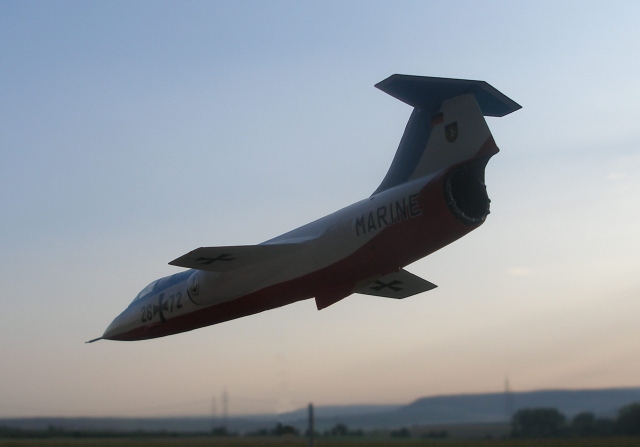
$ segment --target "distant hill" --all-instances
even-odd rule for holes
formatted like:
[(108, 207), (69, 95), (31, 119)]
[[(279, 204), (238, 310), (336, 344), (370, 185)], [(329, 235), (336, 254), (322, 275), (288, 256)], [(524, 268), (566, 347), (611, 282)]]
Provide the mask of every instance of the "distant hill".
[[(486, 393), (482, 394), (448, 395), (421, 398), (407, 405), (377, 405), (321, 406), (315, 407), (315, 422), (318, 430), (323, 431), (340, 422), (351, 428), (372, 429), (389, 429), (404, 426), (422, 426), (452, 424), (470, 424), (503, 423), (509, 420), (505, 393)], [(165, 418), (22, 418), (0, 419), (0, 426), (30, 429), (46, 429), (51, 426), (68, 430), (125, 431), (209, 432), (213, 427), (222, 425), (222, 421), (207, 417), (169, 417)], [(620, 407), (633, 402), (640, 402), (640, 387), (590, 390), (552, 390), (511, 393), (512, 412), (522, 408), (545, 407), (556, 408), (570, 418), (583, 411), (589, 411), (604, 417), (614, 417)], [(307, 426), (307, 408), (278, 415), (268, 414), (264, 415), (229, 417), (226, 421), (229, 430), (243, 433), (264, 428), (271, 428), (278, 422), (294, 425), (303, 432)]]
[[(346, 405), (342, 406), (314, 406), (314, 414), (316, 419), (329, 418), (327, 419), (347, 417), (371, 415), (375, 414), (388, 413), (403, 408), (403, 405)], [(286, 413), (282, 413), (278, 415), (279, 420), (284, 422), (289, 421), (294, 421), (302, 418), (306, 420), (308, 417), (308, 407)]]
[(394, 428), (402, 426), (423, 425), (458, 424), (493, 423), (508, 422), (510, 418), (508, 411), (515, 412), (523, 408), (549, 407), (556, 408), (566, 416), (570, 418), (583, 411), (590, 411), (601, 417), (614, 417), (621, 406), (634, 402), (640, 402), (640, 388), (614, 388), (612, 389), (582, 390), (552, 390), (523, 392), (510, 394), (511, 405), (508, 409), (507, 396), (503, 393), (468, 394), (425, 397), (391, 411), (372, 414), (348, 415), (330, 418), (317, 418), (316, 425), (320, 426), (331, 425), (330, 420), (339, 421), (351, 427), (358, 427), (363, 429), (382, 428)]
[[(366, 429), (378, 427), (383, 428), (418, 425), (489, 423), (507, 422), (509, 420), (507, 399), (504, 393), (488, 393), (484, 394), (450, 395), (421, 398), (408, 405), (401, 407), (394, 411), (375, 414), (349, 416), (340, 418), (342, 422), (350, 426)], [(524, 408), (545, 407), (554, 407), (570, 418), (583, 411), (589, 411), (603, 417), (614, 417), (620, 407), (633, 402), (640, 402), (640, 388), (619, 388), (615, 389), (581, 390), (552, 390), (511, 393), (511, 412)]]

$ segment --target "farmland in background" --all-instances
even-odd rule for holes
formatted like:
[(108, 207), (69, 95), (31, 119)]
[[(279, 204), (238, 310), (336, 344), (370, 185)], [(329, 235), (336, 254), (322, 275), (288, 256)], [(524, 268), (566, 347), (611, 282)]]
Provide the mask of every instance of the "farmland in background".
[[(266, 439), (250, 438), (214, 439), (205, 437), (189, 438), (122, 439), (80, 439), (64, 438), (46, 439), (0, 440), (0, 447), (80, 447), (84, 446), (97, 447), (182, 447), (275, 447), (279, 446), (290, 447), (308, 447), (308, 440), (301, 438), (288, 438)], [(439, 440), (417, 439), (395, 440), (380, 438), (365, 437), (357, 439), (343, 439), (339, 440), (325, 439), (317, 440), (315, 447), (362, 447), (366, 446), (383, 447), (536, 447), (640, 447), (640, 438), (564, 439), (531, 439), (525, 440), (517, 439), (481, 440)]]

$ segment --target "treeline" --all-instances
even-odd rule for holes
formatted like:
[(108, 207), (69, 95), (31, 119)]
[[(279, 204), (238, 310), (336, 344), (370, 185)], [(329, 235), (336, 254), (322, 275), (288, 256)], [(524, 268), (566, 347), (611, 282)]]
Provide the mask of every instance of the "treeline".
[(51, 426), (46, 429), (28, 429), (12, 427), (4, 427), (0, 426), (0, 438), (23, 439), (63, 438), (139, 438), (162, 437), (189, 437), (202, 436), (202, 433), (182, 433), (163, 431), (147, 431), (143, 430), (127, 431), (99, 430), (69, 430), (53, 426)]
[[(511, 437), (520, 438), (583, 437), (640, 436), (640, 403), (635, 403), (621, 408), (614, 419), (597, 417), (591, 412), (579, 413), (570, 420), (555, 408), (539, 408), (521, 409), (513, 415), (511, 423)], [(294, 426), (278, 423), (274, 427), (261, 429), (241, 434), (229, 431), (224, 427), (217, 427), (208, 432), (195, 432), (191, 433), (160, 431), (125, 431), (67, 430), (52, 426), (45, 430), (0, 427), (0, 438), (43, 438), (66, 437), (84, 438), (153, 437), (187, 437), (202, 436), (225, 437), (255, 437), (308, 436), (308, 431), (303, 433)], [(343, 424), (338, 424), (322, 433), (314, 432), (315, 437), (360, 437), (366, 434), (360, 429), (352, 430)], [(390, 438), (411, 438), (417, 435), (414, 430), (403, 427), (386, 433)], [(422, 438), (446, 438), (450, 435), (446, 430), (421, 433)]]
[[(308, 428), (303, 434), (295, 427), (279, 423), (271, 429), (261, 429), (245, 433), (244, 436), (252, 437), (273, 436), (284, 436), (289, 435), (296, 436), (309, 436), (309, 432)], [(356, 430), (351, 430), (344, 424), (338, 423), (333, 427), (321, 433), (317, 431), (314, 431), (314, 436), (319, 437), (323, 436), (328, 437), (357, 436), (364, 436), (364, 432), (360, 429)]]
[[(278, 423), (273, 429), (262, 429), (246, 433), (242, 436), (250, 437), (273, 436), (309, 436), (309, 430), (302, 432), (294, 427), (289, 425), (285, 425)], [(343, 423), (339, 423), (331, 428), (322, 432), (314, 431), (314, 437), (318, 438), (323, 437), (331, 438), (342, 437), (363, 437), (367, 435), (362, 429), (351, 429)], [(403, 427), (398, 429), (389, 431), (388, 436), (392, 438), (412, 438), (412, 433), (408, 428)], [(448, 433), (443, 430), (434, 430), (422, 435), (423, 438), (444, 438), (448, 437)], [(227, 433), (226, 436), (238, 436), (234, 433)], [(380, 433), (376, 431), (376, 436), (380, 437)], [(216, 431), (220, 432), (220, 428)]]
[[(138, 438), (161, 437), (200, 437), (204, 436), (221, 437), (237, 437), (242, 435), (236, 432), (230, 431), (224, 426), (214, 428), (209, 432), (170, 432), (165, 430), (159, 431), (148, 431), (144, 430), (128, 431), (104, 430), (68, 430), (50, 425), (47, 429), (30, 429), (7, 427), (0, 427), (0, 438), (66, 438), (129, 438), (134, 437)], [(275, 437), (286, 436), (308, 436), (308, 430), (304, 433), (290, 425), (278, 423), (274, 427), (255, 430), (242, 434), (246, 437), (262, 437), (271, 436)], [(364, 432), (360, 430), (350, 430), (345, 424), (338, 424), (323, 433), (315, 432), (315, 436), (339, 437), (344, 436), (364, 436)]]
[[(208, 436), (215, 437), (296, 437), (303, 436), (308, 437), (309, 430), (302, 432), (292, 425), (279, 423), (271, 428), (264, 428), (240, 434), (229, 430), (223, 426), (217, 427), (208, 432), (179, 432), (139, 430), (135, 431), (95, 430), (67, 430), (62, 428), (51, 426), (47, 429), (29, 429), (5, 427), (0, 427), (0, 438), (15, 438), (31, 439), (54, 438), (139, 438), (162, 437), (204, 437)], [(365, 432), (360, 429), (352, 430), (344, 424), (340, 423), (323, 432), (314, 431), (314, 436), (318, 438), (323, 437), (331, 438), (342, 437), (365, 437)], [(391, 438), (410, 438), (412, 433), (406, 428), (401, 428), (388, 433)], [(447, 437), (447, 432), (432, 432), (422, 437)]]
[(640, 436), (640, 403), (635, 403), (621, 408), (618, 412), (617, 417), (613, 419), (597, 417), (592, 412), (583, 412), (578, 414), (569, 421), (561, 412), (554, 408), (544, 408), (522, 409), (516, 412), (512, 418), (512, 429), (511, 436), (521, 438), (566, 437), (596, 437), (619, 436)]

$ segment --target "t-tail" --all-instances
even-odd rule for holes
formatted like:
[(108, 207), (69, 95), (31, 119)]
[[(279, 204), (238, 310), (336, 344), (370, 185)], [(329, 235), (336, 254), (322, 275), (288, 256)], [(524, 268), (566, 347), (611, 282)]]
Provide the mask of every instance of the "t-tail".
[(375, 85), (381, 90), (414, 107), (392, 163), (387, 174), (373, 195), (407, 182), (439, 171), (457, 164), (486, 155), (482, 168), (481, 181), (483, 182), (484, 165), (490, 156), (498, 151), (483, 116), (493, 116), (502, 117), (522, 107), (484, 81), (479, 81), (404, 75), (395, 74)]

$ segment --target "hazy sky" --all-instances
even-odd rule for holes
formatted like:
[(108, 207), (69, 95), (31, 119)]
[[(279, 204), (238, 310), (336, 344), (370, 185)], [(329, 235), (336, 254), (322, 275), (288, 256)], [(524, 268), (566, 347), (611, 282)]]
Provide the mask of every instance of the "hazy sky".
[[(308, 404), (403, 403), (427, 395), (502, 391), (507, 374), (514, 390), (640, 386), (640, 3), (630, 2), (292, 2), (44, 2), (0, 2), (0, 417), (49, 415), (88, 416), (210, 414), (214, 397), (220, 411), (223, 388), (230, 394), (230, 414), (285, 411)], [(485, 80), (523, 106), (520, 112), (487, 120), (501, 152), (488, 164), (486, 176), (493, 211), (483, 227), (407, 269), (440, 286), (436, 290), (401, 301), (354, 295), (318, 313), (312, 300), (231, 322), (165, 338), (139, 342), (102, 341), (89, 345), (149, 281), (181, 270), (166, 263), (199, 246), (256, 244), (368, 196), (379, 184), (390, 164), (412, 108), (372, 87), (393, 73)]]

